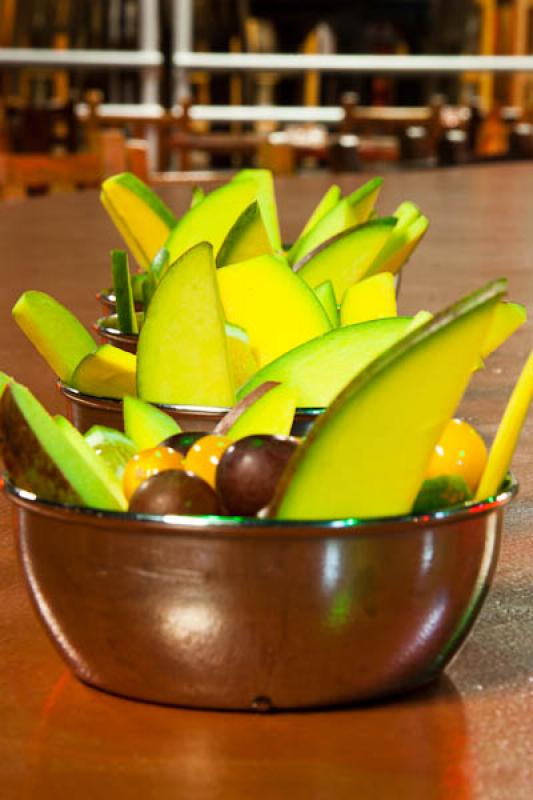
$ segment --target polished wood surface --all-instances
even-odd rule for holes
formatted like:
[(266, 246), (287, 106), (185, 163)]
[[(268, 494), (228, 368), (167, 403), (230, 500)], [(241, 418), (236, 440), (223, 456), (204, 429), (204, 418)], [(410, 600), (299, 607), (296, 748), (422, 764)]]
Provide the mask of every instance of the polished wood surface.
[[(359, 708), (266, 716), (236, 713), (195, 712), (125, 701), (87, 688), (70, 676), (34, 616), (17, 565), (11, 530), (11, 510), (0, 496), (0, 797), (8, 799), (75, 797), (79, 800), (113, 797), (144, 798), (255, 798), (318, 800), (468, 800), (472, 798), (525, 800), (533, 794), (533, 418), (529, 417), (514, 463), (522, 492), (507, 513), (501, 557), (494, 585), (474, 631), (445, 676), (435, 686), (395, 701)], [(400, 309), (407, 313), (423, 307), (434, 310), (491, 278), (508, 275), (511, 297), (525, 303), (533, 315), (533, 248), (531, 168), (524, 165), (497, 165), (388, 175), (379, 208), (390, 213), (402, 198), (416, 201), (432, 221), (430, 231), (403, 277)], [(0, 367), (29, 385), (51, 409), (63, 409), (51, 375), (10, 319), (9, 310), (21, 291), (30, 287), (48, 290), (90, 324), (99, 313), (93, 293), (109, 282), (109, 250), (120, 242), (93, 192), (26, 200), (0, 207)], [(462, 409), (488, 437), (493, 435), (511, 386), (533, 342), (531, 321), (476, 376)], [(280, 178), (278, 185), (285, 240), (291, 241), (331, 177)], [(187, 207), (190, 193), (184, 188), (167, 188), (164, 197), (178, 213)], [(359, 183), (360, 176), (338, 178), (345, 190)]]

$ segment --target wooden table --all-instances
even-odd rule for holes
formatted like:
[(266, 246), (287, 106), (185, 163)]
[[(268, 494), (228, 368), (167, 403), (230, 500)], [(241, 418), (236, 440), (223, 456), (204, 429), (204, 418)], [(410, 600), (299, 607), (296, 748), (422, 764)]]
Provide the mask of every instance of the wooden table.
[[(342, 710), (257, 716), (249, 714), (197, 712), (145, 705), (112, 697), (83, 686), (69, 675), (33, 614), (16, 564), (8, 503), (0, 497), (0, 796), (7, 799), (75, 797), (79, 800), (114, 797), (141, 798), (231, 799), (350, 800), (466, 800), (470, 798), (524, 800), (533, 796), (533, 438), (532, 414), (513, 464), (522, 484), (521, 494), (507, 514), (503, 547), (495, 584), (473, 633), (444, 678), (430, 689), (389, 703)], [(497, 165), (436, 172), (395, 174), (388, 176), (380, 207), (389, 213), (402, 198), (418, 202), (433, 222), (427, 238), (403, 277), (401, 310), (409, 313), (419, 308), (435, 309), (488, 280), (506, 274), (510, 280), (510, 296), (533, 308), (533, 244), (531, 167)], [(23, 201), (0, 207), (0, 367), (30, 386), (53, 410), (61, 408), (52, 377), (9, 318), (10, 307), (24, 288), (49, 290), (89, 324), (97, 314), (94, 291), (109, 282), (108, 251), (120, 243), (94, 192)], [(494, 432), (509, 390), (532, 343), (531, 322), (498, 352), (476, 379), (463, 409), (489, 436)], [(311, 176), (281, 180), (278, 184), (285, 239), (292, 239), (330, 178)], [(187, 189), (168, 189), (164, 196), (179, 213), (189, 204)], [(357, 176), (341, 177), (344, 190), (354, 186)]]

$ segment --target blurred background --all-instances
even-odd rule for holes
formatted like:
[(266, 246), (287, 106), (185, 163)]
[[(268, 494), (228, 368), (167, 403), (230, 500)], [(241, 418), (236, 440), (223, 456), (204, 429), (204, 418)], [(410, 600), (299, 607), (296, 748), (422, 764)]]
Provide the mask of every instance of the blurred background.
[(369, 165), (381, 169), (443, 167), (475, 161), (533, 158), (532, 112), (533, 108), (533, 0), (265, 0), (0, 0), (0, 192), (4, 197), (51, 188), (96, 185), (104, 175), (127, 168), (153, 183), (184, 180), (249, 165), (267, 166), (279, 174), (303, 170), (355, 171)]

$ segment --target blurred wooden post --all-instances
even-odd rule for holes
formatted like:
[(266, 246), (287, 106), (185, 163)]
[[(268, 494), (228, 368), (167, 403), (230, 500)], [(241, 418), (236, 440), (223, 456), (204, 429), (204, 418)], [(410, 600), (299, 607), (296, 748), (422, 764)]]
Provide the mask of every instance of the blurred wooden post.
[(117, 129), (110, 129), (108, 130), (102, 130), (99, 135), (99, 149), (102, 173), (104, 178), (125, 171), (128, 169), (125, 138), (122, 132)]
[(85, 95), (85, 99), (88, 109), (88, 114), (85, 126), (86, 132), (86, 141), (88, 152), (97, 152), (99, 145), (99, 137), (100, 127), (99, 108), (103, 99), (103, 93), (99, 90), (88, 90)]
[[(530, 29), (529, 21), (533, 6), (532, 0), (514, 0), (512, 11), (512, 39), (511, 43), (512, 55), (526, 55), (530, 49), (529, 37)], [(523, 73), (514, 73), (511, 77), (510, 104), (514, 106), (525, 107), (529, 98), (526, 97), (528, 84), (531, 82), (531, 77)]]
[(148, 165), (148, 144), (146, 140), (142, 139), (130, 139), (125, 144), (126, 167), (128, 171), (135, 175), (146, 183), (150, 180)]

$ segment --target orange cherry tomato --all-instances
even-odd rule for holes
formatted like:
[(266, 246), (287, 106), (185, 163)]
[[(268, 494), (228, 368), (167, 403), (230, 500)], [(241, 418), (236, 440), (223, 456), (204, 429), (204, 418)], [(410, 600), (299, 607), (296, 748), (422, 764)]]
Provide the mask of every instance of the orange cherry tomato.
[(202, 478), (214, 488), (215, 488), (216, 471), (220, 460), (226, 448), (234, 441), (228, 437), (214, 434), (210, 434), (198, 439), (189, 449), (185, 457), (184, 464), (184, 468)]
[(172, 448), (164, 446), (159, 446), (152, 448), (146, 449), (134, 455), (127, 463), (125, 467), (122, 480), (124, 493), (128, 501), (141, 483), (149, 477), (165, 470), (178, 469), (182, 469), (184, 459), (182, 454)]
[(457, 475), (463, 477), (470, 490), (475, 493), (487, 461), (487, 448), (479, 433), (466, 421), (458, 419), (452, 419), (446, 427), (437, 445), (430, 461), (426, 477), (431, 478), (446, 475)]

